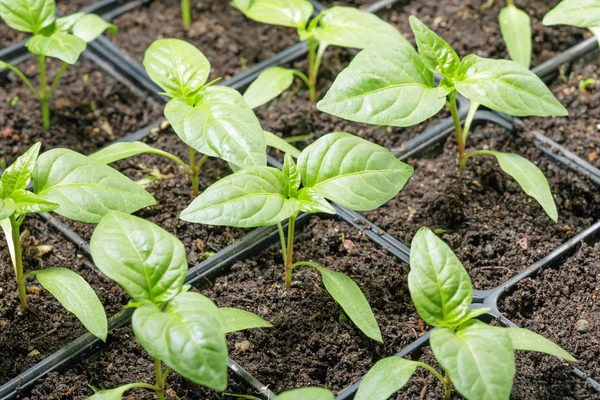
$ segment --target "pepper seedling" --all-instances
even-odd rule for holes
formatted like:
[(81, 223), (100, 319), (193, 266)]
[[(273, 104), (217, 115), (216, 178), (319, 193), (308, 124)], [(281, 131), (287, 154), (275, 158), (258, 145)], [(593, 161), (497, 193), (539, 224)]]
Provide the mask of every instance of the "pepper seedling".
[[(90, 332), (102, 340), (106, 340), (107, 330), (107, 322), (103, 307), (93, 290), (81, 276), (65, 268), (50, 268), (24, 273), (20, 235), (20, 227), (28, 214), (53, 211), (70, 219), (92, 223), (98, 222), (103, 215), (112, 210), (132, 212), (155, 203), (152, 196), (122, 174), (107, 166), (90, 161), (87, 157), (67, 149), (54, 149), (38, 156), (42, 144), (36, 143), (5, 170), (0, 179), (0, 225), (4, 232), (14, 270), (20, 298), (21, 306), (26, 310), (27, 304), (25, 282), (27, 278), (35, 276), (41, 285), (51, 292), (64, 307), (75, 315)], [(33, 179), (33, 192), (26, 189)]]
[[(188, 145), (189, 153), (188, 163), (175, 155), (158, 149), (141, 142), (122, 142), (111, 145), (90, 156), (94, 160), (104, 163), (109, 163), (143, 153), (154, 153), (168, 158), (180, 165), (190, 177), (194, 198), (199, 192), (199, 173), (203, 164), (208, 157), (218, 157), (230, 163), (233, 169), (266, 165), (266, 144), (284, 151), (289, 148), (289, 144), (273, 134), (263, 131), (256, 116), (236, 90), (223, 86), (212, 86), (215, 81), (206, 83), (211, 69), (209, 62), (200, 50), (185, 41), (174, 39), (161, 39), (154, 42), (146, 51), (143, 64), (150, 78), (164, 90), (163, 94), (171, 98), (164, 109), (165, 116), (180, 139)], [(197, 161), (198, 153), (204, 154)]]
[[(303, 150), (298, 159), (297, 165), (289, 154), (285, 155), (283, 170), (269, 167), (250, 167), (223, 178), (209, 187), (181, 213), (180, 218), (188, 222), (246, 228), (277, 225), (279, 232), (285, 272), (285, 286), (287, 291), (291, 288), (293, 270), (297, 267), (304, 266), (316, 269), (321, 275), (326, 289), (341, 306), (350, 319), (369, 337), (381, 342), (381, 333), (368, 302), (359, 288), (348, 276), (328, 269), (313, 262), (293, 261), (293, 254), (296, 217), (299, 212), (335, 214), (335, 209), (328, 203), (327, 199), (353, 210), (363, 211), (375, 209), (396, 195), (403, 187), (412, 174), (412, 168), (396, 159), (389, 151), (384, 148), (347, 133), (338, 132), (323, 136)], [(281, 222), (288, 218), (287, 242)]]
[(527, 68), (531, 66), (532, 48), (532, 42), (531, 23), (529, 15), (524, 11), (515, 6), (513, 0), (506, 0), (506, 6), (499, 12), (499, 22), (501, 33), (506, 45), (507, 50), (511, 59)]
[(549, 340), (528, 330), (520, 328), (506, 328), (490, 326), (475, 319), (491, 309), (487, 308), (470, 309), (473, 298), (471, 281), (464, 267), (449, 247), (427, 228), (421, 228), (414, 237), (411, 246), (408, 284), (412, 300), (421, 319), (430, 326), (435, 327), (430, 333), (430, 345), (436, 359), (443, 369), (443, 374), (427, 364), (398, 357), (389, 357), (378, 361), (366, 375), (355, 396), (355, 400), (386, 400), (406, 385), (418, 366), (427, 370), (443, 383), (446, 400), (451, 399), (453, 386), (464, 398), (473, 400), (488, 399), (502, 400), (510, 398), (515, 372), (515, 350), (522, 350), (546, 353), (570, 361), (576, 361), (570, 354)]
[(600, 40), (600, 0), (564, 0), (545, 15), (542, 22), (545, 26), (560, 25), (568, 25), (583, 28), (587, 28)]
[(241, 330), (262, 327), (272, 327), (269, 323), (253, 313), (233, 308), (218, 308), (211, 300), (199, 293), (189, 292), (190, 287), (184, 283), (188, 270), (186, 251), (183, 244), (173, 235), (149, 221), (120, 212), (106, 214), (95, 229), (90, 243), (91, 253), (95, 264), (103, 273), (122, 287), (131, 297), (128, 307), (135, 308), (132, 318), (132, 329), (139, 343), (155, 360), (156, 381), (154, 385), (141, 382), (127, 384), (117, 388), (99, 391), (88, 399), (109, 400), (121, 399), (125, 392), (137, 388), (143, 388), (155, 391), (159, 400), (164, 400), (166, 380), (171, 370), (192, 381), (217, 391), (224, 391), (227, 386), (227, 364), (228, 356), (225, 334)]
[[(548, 182), (543, 174), (534, 164), (517, 154), (486, 150), (466, 152), (466, 143), (474, 116), (479, 106), (483, 105), (493, 110), (516, 116), (547, 116), (554, 115), (563, 116), (569, 114), (539, 78), (523, 66), (513, 61), (485, 59), (475, 55), (468, 55), (461, 61), (449, 44), (429, 29), (415, 17), (411, 16), (410, 21), (420, 53), (406, 46), (393, 49), (385, 48), (373, 48), (362, 50), (346, 69), (340, 73), (323, 100), (316, 105), (319, 110), (349, 120), (377, 125), (404, 127), (415, 125), (426, 120), (439, 112), (446, 104), (452, 116), (458, 148), (460, 171), (464, 170), (468, 158), (480, 155), (494, 156), (503, 170), (515, 179), (525, 192), (537, 200), (549, 217), (556, 222), (558, 215)], [(463, 128), (458, 113), (456, 99), (458, 93), (470, 99), (470, 109)], [(439, 86), (435, 86), (434, 71), (444, 77)]]
[[(43, 128), (47, 131), (50, 127), (50, 100), (63, 74), (68, 66), (76, 63), (80, 55), (86, 48), (88, 43), (95, 39), (108, 29), (115, 35), (118, 29), (95, 14), (76, 13), (56, 19), (56, 9), (55, 0), (1, 0), (0, 5), (0, 16), (8, 26), (19, 31), (33, 34), (26, 44), (28, 51), (38, 56), (40, 86), (38, 91), (31, 82), (18, 68), (0, 60), (0, 69), (7, 68), (16, 74), (39, 100), (42, 106)], [(46, 57), (60, 59), (63, 63), (49, 87), (46, 72)]]
[(287, 27), (296, 28), (300, 39), (308, 42), (308, 75), (298, 70), (278, 67), (265, 70), (249, 88), (243, 96), (252, 109), (266, 103), (283, 93), (294, 82), (294, 77), (298, 77), (308, 87), (311, 102), (316, 103), (317, 76), (326, 47), (332, 45), (349, 48), (363, 49), (381, 43), (385, 43), (391, 46), (396, 45), (410, 46), (406, 39), (391, 25), (372, 14), (364, 12), (352, 7), (335, 6), (322, 11), (313, 20), (309, 21), (314, 11), (313, 6), (308, 0), (232, 0), (231, 5), (242, 12), (247, 17), (258, 22)]

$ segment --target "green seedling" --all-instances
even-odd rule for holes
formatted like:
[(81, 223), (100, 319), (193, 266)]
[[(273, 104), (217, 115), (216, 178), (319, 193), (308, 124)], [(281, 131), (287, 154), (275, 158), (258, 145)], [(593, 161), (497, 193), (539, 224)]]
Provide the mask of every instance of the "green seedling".
[[(50, 100), (63, 74), (68, 66), (76, 63), (80, 55), (86, 48), (88, 43), (95, 39), (108, 29), (115, 35), (118, 29), (95, 14), (76, 13), (56, 19), (56, 9), (55, 0), (1, 0), (0, 5), (0, 16), (8, 26), (19, 31), (33, 34), (26, 44), (28, 51), (38, 56), (40, 86), (38, 91), (31, 82), (18, 68), (0, 60), (0, 69), (7, 68), (16, 74), (39, 100), (42, 107), (43, 126), (46, 131), (50, 129)], [(46, 57), (56, 58), (63, 62), (61, 67), (48, 87), (49, 81), (46, 72)]]
[(150, 78), (164, 90), (163, 94), (171, 98), (165, 108), (165, 116), (180, 139), (188, 146), (189, 154), (187, 163), (175, 155), (152, 147), (142, 142), (124, 142), (113, 144), (92, 155), (91, 158), (99, 162), (107, 163), (144, 153), (151, 153), (167, 157), (182, 167), (190, 177), (193, 195), (197, 196), (199, 192), (199, 173), (207, 157), (217, 157), (229, 162), (233, 169), (266, 165), (266, 144), (284, 151), (294, 151), (293, 147), (272, 133), (263, 131), (256, 116), (236, 90), (223, 86), (213, 86), (214, 81), (206, 83), (210, 72), (210, 63), (198, 49), (187, 42), (175, 39), (162, 39), (154, 42), (146, 52), (143, 64)]
[(412, 240), (408, 281), (411, 297), (419, 315), (425, 323), (436, 328), (431, 331), (430, 345), (434, 355), (444, 372), (439, 373), (434, 367), (424, 363), (397, 357), (388, 357), (377, 362), (368, 373), (360, 385), (355, 400), (386, 400), (405, 386), (418, 367), (426, 369), (444, 385), (445, 399), (451, 399), (453, 386), (467, 400), (491, 399), (502, 400), (510, 398), (515, 372), (515, 350), (522, 350), (546, 353), (570, 361), (576, 361), (570, 354), (549, 340), (528, 330), (519, 328), (505, 328), (490, 326), (474, 318), (491, 310), (487, 308), (471, 308), (473, 293), (471, 281), (462, 264), (446, 244), (427, 228), (421, 228)]
[(531, 66), (532, 46), (532, 42), (531, 23), (529, 15), (524, 11), (515, 6), (513, 0), (506, 0), (506, 6), (499, 12), (499, 21), (501, 32), (511, 59), (527, 68)]
[(289, 87), (297, 76), (308, 87), (311, 102), (316, 103), (317, 76), (324, 53), (328, 46), (332, 45), (349, 48), (363, 49), (378, 44), (385, 43), (390, 46), (411, 46), (406, 40), (394, 27), (375, 16), (352, 7), (331, 7), (318, 14), (314, 19), (310, 20), (314, 11), (313, 6), (308, 0), (234, 0), (230, 3), (250, 19), (267, 24), (296, 28), (300, 39), (308, 42), (309, 51), (308, 58), (308, 75), (298, 70), (278, 67), (265, 70), (249, 88), (243, 96), (246, 101), (253, 109), (277, 97)]
[(564, 0), (545, 15), (542, 21), (545, 26), (562, 25), (568, 25), (583, 28), (587, 28), (600, 40), (600, 0)]
[(596, 79), (589, 77), (591, 78), (581, 79), (578, 84), (578, 89), (583, 92), (586, 92), (588, 88), (594, 89), (596, 83)]
[[(348, 276), (328, 269), (313, 262), (298, 261), (294, 263), (293, 255), (296, 218), (299, 212), (335, 214), (335, 210), (329, 203), (327, 199), (353, 210), (363, 211), (375, 209), (396, 195), (403, 187), (412, 174), (412, 168), (396, 159), (389, 151), (384, 148), (347, 133), (326, 134), (302, 151), (296, 164), (290, 155), (286, 153), (283, 170), (263, 166), (246, 168), (218, 181), (207, 189), (181, 213), (180, 218), (186, 221), (211, 225), (221, 225), (245, 228), (278, 225), (285, 272), (285, 286), (287, 291), (291, 287), (293, 270), (298, 267), (312, 267), (321, 274), (325, 288), (340, 305), (346, 314), (369, 338), (382, 342), (381, 333), (368, 302), (358, 286)], [(288, 219), (287, 241), (281, 221)]]
[[(406, 127), (421, 123), (436, 114), (447, 104), (454, 122), (460, 170), (464, 170), (468, 158), (475, 156), (492, 156), (496, 158), (501, 168), (516, 180), (526, 193), (536, 199), (550, 218), (557, 222), (558, 213), (547, 181), (543, 174), (534, 164), (517, 154), (486, 150), (466, 152), (466, 143), (475, 114), (480, 104), (493, 110), (516, 116), (533, 115), (537, 116), (568, 115), (567, 110), (560, 104), (541, 80), (526, 68), (514, 61), (485, 59), (474, 55), (468, 55), (461, 61), (455, 51), (441, 38), (412, 15), (410, 21), (419, 50), (403, 46), (394, 49), (386, 48), (372, 48), (361, 51), (348, 67), (339, 74), (325, 98), (317, 104), (317, 108), (330, 114), (353, 121), (386, 126)], [(463, 128), (458, 113), (456, 99), (458, 92), (470, 100), (470, 109)], [(444, 77), (439, 86), (435, 86), (434, 71)]]
[[(35, 276), (41, 285), (54, 295), (63, 306), (77, 317), (90, 332), (102, 340), (106, 340), (107, 330), (107, 322), (103, 307), (93, 290), (85, 280), (77, 274), (65, 268), (50, 268), (24, 273), (23, 261), (20, 237), (20, 228), (27, 215), (52, 211), (73, 220), (91, 223), (96, 223), (109, 211), (116, 210), (131, 212), (156, 203), (152, 196), (126, 177), (108, 166), (96, 163), (81, 154), (65, 149), (54, 149), (38, 156), (42, 144), (36, 143), (4, 171), (0, 179), (0, 225), (5, 234), (19, 292), (21, 305), (25, 310), (28, 305), (25, 284), (27, 278)], [(33, 193), (26, 188), (33, 179)]]
[(184, 284), (188, 269), (185, 247), (177, 238), (151, 222), (120, 212), (106, 214), (95, 229), (90, 244), (92, 256), (95, 264), (103, 273), (126, 290), (131, 298), (128, 308), (135, 308), (132, 318), (132, 326), (134, 334), (141, 346), (154, 358), (156, 379), (154, 384), (140, 382), (132, 383), (113, 389), (99, 391), (89, 398), (93, 400), (120, 400), (126, 391), (138, 388), (145, 388), (155, 392), (159, 400), (164, 400), (167, 377), (172, 370), (191, 381), (217, 391), (224, 391), (227, 386), (227, 365), (228, 355), (225, 334), (246, 329), (272, 326), (268, 322), (253, 313), (233, 308), (219, 308), (209, 299), (199, 293), (189, 292), (190, 287)]

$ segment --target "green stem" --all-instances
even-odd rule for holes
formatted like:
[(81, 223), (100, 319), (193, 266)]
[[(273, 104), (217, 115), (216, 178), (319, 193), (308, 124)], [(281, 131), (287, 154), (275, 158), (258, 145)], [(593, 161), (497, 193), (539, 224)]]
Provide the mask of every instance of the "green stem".
[(39, 92), (33, 86), (30, 80), (17, 68), (11, 65), (6, 64), (6, 68), (8, 69), (17, 75), (26, 85), (39, 100), (41, 96)]
[(441, 381), (444, 385), (445, 387), (445, 378), (432, 367), (424, 363), (420, 362), (415, 362), (416, 365), (425, 369), (432, 373), (437, 379)]
[(285, 261), (286, 277), (285, 281), (286, 285), (286, 290), (290, 290), (292, 281), (293, 259), (293, 250), (295, 227), (295, 223), (296, 217), (295, 215), (289, 218), (288, 228), (287, 247), (286, 257)]
[(189, 145), (189, 160), (190, 172), (190, 176), (192, 187), (192, 193), (193, 197), (197, 197), (199, 193), (199, 179), (197, 169), (196, 171), (195, 150)]
[(47, 90), (47, 81), (45, 63), (45, 56), (40, 55), (38, 58), (39, 62), (40, 80), (40, 100), (42, 105), (43, 127), (45, 131), (49, 130), (50, 125), (49, 100)]
[(449, 97), (449, 101), (446, 106), (449, 108), (453, 121), (454, 125), (456, 138), (459, 151), (459, 158), (462, 157), (465, 151), (465, 145), (463, 140), (463, 136), (461, 124), (456, 103), (457, 92), (455, 90), (450, 93)]
[(183, 22), (185, 28), (187, 29), (190, 27), (191, 23), (190, 2), (189, 0), (181, 0), (181, 6)]
[(309, 88), (310, 100), (312, 103), (316, 103), (316, 95), (317, 79), (318, 73), (323, 56), (326, 49), (326, 46), (319, 45), (318, 41), (312, 37), (308, 40), (309, 48), (309, 63), (308, 84)]
[(69, 64), (63, 62), (60, 69), (56, 75), (54, 79), (50, 89), (47, 94), (48, 99), (50, 99), (56, 88), (62, 76), (66, 70)]
[(199, 173), (205, 161), (207, 160), (208, 156), (209, 155), (203, 155), (203, 156), (198, 162), (195, 167), (196, 173)]
[(155, 388), (158, 400), (164, 400), (164, 384), (162, 368), (162, 362), (158, 359), (154, 359), (155, 364), (156, 382)]
[(444, 384), (444, 388), (445, 400), (451, 400), (452, 392), (452, 382), (449, 376), (446, 371), (443, 382)]
[[(480, 104), (472, 101), (470, 105), (469, 111), (467, 116), (462, 134), (462, 138), (463, 146), (466, 146), (466, 141), (470, 132), (470, 129), (475, 115)], [(460, 156), (459, 166), (460, 164), (460, 171), (464, 170), (466, 166), (466, 157), (464, 153)]]
[(506, 0), (506, 6), (509, 7), (514, 5), (514, 4), (513, 0)]
[(20, 301), (22, 308), (25, 309), (28, 307), (26, 294), (25, 281), (23, 278), (23, 273), (22, 250), (20, 240), (20, 225), (17, 221), (15, 215), (10, 217), (11, 231), (11, 235), (14, 254), (14, 258), (13, 262), (14, 266), (15, 276), (17, 283), (19, 293)]
[(287, 252), (286, 247), (287, 249), (285, 235), (281, 222), (280, 224), (280, 221), (277, 225), (279, 233), (281, 246), (282, 252), (284, 266), (287, 260)]

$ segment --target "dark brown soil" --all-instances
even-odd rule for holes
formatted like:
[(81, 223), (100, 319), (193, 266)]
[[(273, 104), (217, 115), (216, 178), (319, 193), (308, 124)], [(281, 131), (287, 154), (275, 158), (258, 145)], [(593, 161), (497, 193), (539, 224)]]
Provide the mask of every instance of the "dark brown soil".
[[(32, 144), (42, 141), (44, 151), (54, 147), (66, 147), (82, 153), (89, 153), (110, 142), (137, 130), (157, 120), (162, 114), (162, 107), (151, 98), (138, 94), (119, 82), (83, 57), (77, 64), (68, 68), (54, 94), (51, 106), (51, 126), (49, 132), (44, 132), (42, 125), (41, 106), (38, 100), (21, 81), (13, 72), (0, 78), (0, 156), (9, 164)], [(34, 87), (38, 86), (39, 71), (36, 59), (32, 59), (20, 66), (26, 76), (31, 77)], [(48, 62), (48, 76), (53, 78), (60, 64), (54, 60)], [(15, 105), (10, 104), (17, 98)]]
[(417, 230), (422, 226), (448, 231), (440, 236), (447, 241), (468, 270), (474, 285), (478, 289), (491, 289), (546, 255), (553, 249), (592, 224), (600, 214), (600, 195), (597, 188), (590, 182), (549, 161), (526, 139), (519, 139), (496, 126), (491, 124), (477, 127), (469, 140), (470, 149), (490, 149), (517, 153), (536, 163), (548, 179), (559, 213), (559, 219), (557, 225), (549, 219), (535, 200), (524, 193), (516, 181), (502, 171), (494, 158), (486, 156), (478, 156), (470, 159), (461, 180), (458, 179), (458, 169), (454, 134), (449, 136), (444, 146), (443, 153), (431, 159), (418, 159), (409, 161), (416, 171), (402, 191), (386, 205), (375, 211), (364, 214), (375, 224), (409, 244)]
[[(61, 374), (52, 373), (35, 386), (33, 390), (19, 398), (30, 400), (52, 400), (60, 398), (66, 399), (83, 400), (94, 393), (89, 385), (99, 389), (109, 389), (133, 382), (143, 382), (153, 384), (155, 380), (154, 362), (138, 344), (130, 328), (120, 328), (111, 334), (111, 343), (107, 348)], [(171, 373), (167, 381), (167, 399), (172, 400), (178, 399), (205, 400), (231, 399), (231, 397), (213, 392), (187, 381), (175, 373)], [(151, 391), (143, 389), (126, 392), (124, 399), (151, 400), (157, 398)], [(231, 376), (227, 393), (248, 394), (254, 394), (243, 385), (233, 380)]]
[[(13, 269), (3, 235), (0, 244), (0, 383), (4, 383), (84, 333), (85, 329), (77, 319), (63, 308), (58, 301), (33, 278), (28, 279), (27, 284), (29, 296), (29, 309), (25, 311), (21, 310)], [(58, 233), (34, 216), (29, 216), (22, 227), (22, 239), (24, 255), (24, 272), (52, 267), (65, 267), (80, 274), (93, 288), (104, 306), (108, 316), (115, 315), (128, 300), (126, 295), (120, 288), (105, 277), (84, 257), (76, 246), (60, 237)]]
[[(264, 129), (285, 138), (291, 138), (295, 136), (313, 135), (308, 139), (292, 142), (297, 147), (302, 149), (320, 137), (326, 134), (339, 131), (351, 133), (394, 151), (402, 150), (405, 141), (416, 136), (437, 123), (448, 114), (445, 110), (428, 121), (412, 127), (404, 128), (381, 127), (347, 121), (319, 111), (310, 101), (306, 86), (302, 85), (300, 92), (289, 100), (294, 86), (279, 97), (271, 102), (256, 109), (255, 111)], [(346, 67), (358, 51), (334, 47), (330, 47), (324, 56), (319, 75), (317, 99), (323, 98), (337, 75), (341, 71)], [(293, 63), (287, 66), (304, 72), (307, 68), (307, 58)]]
[(149, 5), (142, 6), (117, 18), (113, 22), (119, 29), (119, 34), (110, 39), (136, 60), (142, 62), (146, 50), (154, 40), (164, 38), (176, 38), (184, 40), (198, 47), (210, 61), (212, 68), (212, 79), (219, 77), (226, 79), (243, 70), (245, 66), (249, 66), (266, 59), (295, 43), (299, 40), (294, 30), (255, 22), (248, 19), (240, 12), (229, 5), (229, 1), (215, 0), (192, 1), (192, 24), (188, 31), (184, 29), (181, 17), (180, 0), (155, 0)]
[[(535, 130), (544, 134), (600, 169), (600, 128), (598, 124), (600, 119), (600, 87), (599, 68), (597, 62), (580, 59), (569, 68), (564, 75), (556, 78), (550, 87), (557, 98), (569, 111), (569, 116), (561, 118), (533, 118), (525, 120), (526, 130)], [(592, 77), (593, 82), (583, 90), (579, 89), (580, 82)]]
[[(451, 0), (445, 1), (429, 0), (410, 1), (407, 6), (402, 0), (386, 10), (377, 13), (381, 18), (392, 23), (407, 37), (413, 37), (410, 27), (408, 17), (414, 15), (449, 43), (456, 51), (461, 58), (469, 54), (476, 54), (482, 57), (493, 58), (507, 58), (508, 54), (499, 28), (498, 17), (500, 10), (505, 6), (505, 2), (501, 0), (496, 0), (491, 8), (486, 8), (487, 1), (475, 0)], [(566, 26), (545, 27), (541, 22), (545, 14), (557, 4), (560, 0), (540, 0), (524, 1), (516, 0), (515, 5), (530, 14), (532, 25), (532, 66), (537, 65), (576, 44), (590, 35), (587, 30)]]
[[(164, 157), (153, 155), (140, 155), (110, 165), (136, 181), (146, 180), (154, 175), (163, 178), (150, 183), (146, 188), (157, 200), (157, 205), (140, 211), (136, 215), (159, 225), (173, 234), (183, 242), (188, 252), (188, 262), (192, 266), (241, 238), (248, 230), (188, 223), (179, 219), (179, 215), (193, 200), (191, 193), (191, 184), (185, 171), (176, 164)], [(164, 150), (176, 155), (187, 162), (188, 158), (188, 148), (169, 127), (161, 132), (156, 131), (145, 141), (158, 149)], [(226, 163), (216, 159), (208, 159), (203, 167), (200, 176), (200, 191), (204, 190), (217, 180), (230, 173)], [(90, 239), (95, 225), (73, 222), (61, 217), (63, 224), (72, 228), (86, 240)]]
[(500, 301), (500, 311), (519, 326), (532, 330), (550, 339), (566, 349), (579, 361), (576, 366), (596, 381), (600, 379), (600, 244), (583, 246), (572, 256), (556, 267), (542, 270), (540, 274), (533, 278), (525, 279), (518, 284), (515, 292)]
[[(58, 10), (61, 14), (66, 15), (82, 10), (84, 8), (99, 2), (99, 0), (56, 0)], [(120, 0), (120, 2), (125, 2), (125, 0)]]
[(319, 273), (305, 266), (294, 271), (293, 288), (287, 294), (284, 289), (281, 252), (278, 246), (273, 246), (257, 257), (235, 264), (227, 277), (217, 279), (213, 287), (203, 291), (221, 307), (238, 307), (254, 312), (273, 323), (274, 328), (255, 330), (228, 335), (231, 357), (263, 383), (276, 392), (297, 387), (313, 385), (329, 387), (337, 391), (359, 378), (377, 359), (397, 352), (424, 332), (425, 327), (416, 314), (410, 299), (406, 281), (409, 266), (386, 254), (385, 250), (373, 244), (361, 233), (345, 223), (312, 217), (296, 241), (295, 260), (311, 260), (331, 269), (348, 274), (361, 288), (370, 304), (379, 323), (385, 343), (381, 345), (367, 338), (344, 316), (342, 311), (323, 287)]

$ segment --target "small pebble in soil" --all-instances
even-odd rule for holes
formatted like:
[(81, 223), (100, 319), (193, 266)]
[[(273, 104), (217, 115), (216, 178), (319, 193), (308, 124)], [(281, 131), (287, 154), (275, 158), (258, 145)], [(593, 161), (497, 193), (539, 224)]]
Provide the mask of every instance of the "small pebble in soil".
[(579, 319), (575, 324), (575, 329), (581, 333), (585, 333), (588, 332), (589, 325), (587, 320), (583, 319)]

